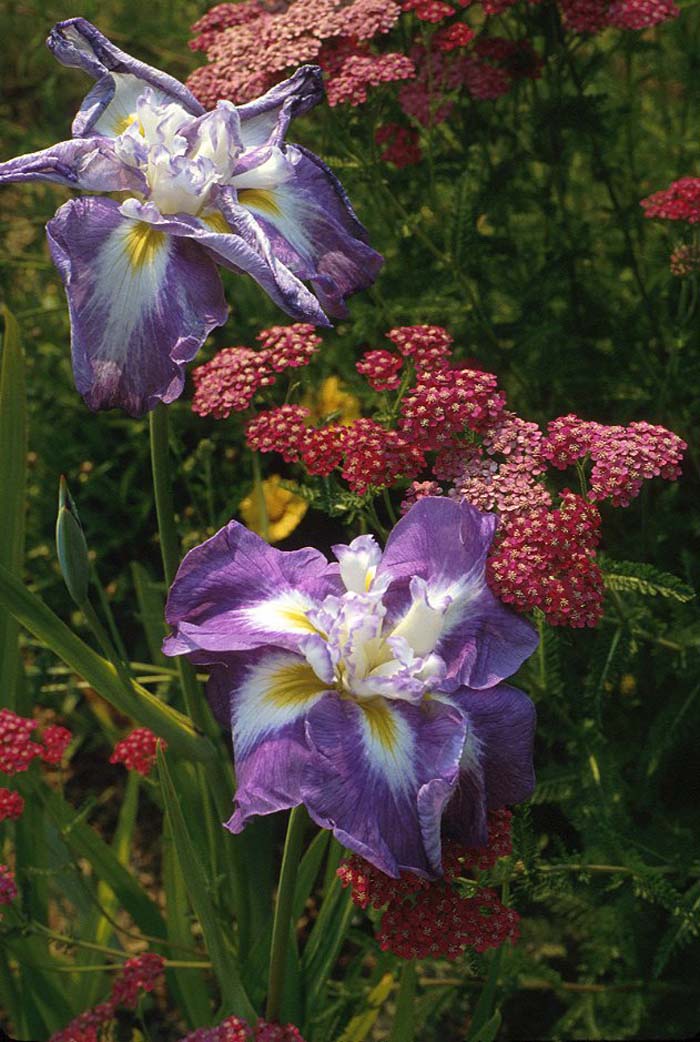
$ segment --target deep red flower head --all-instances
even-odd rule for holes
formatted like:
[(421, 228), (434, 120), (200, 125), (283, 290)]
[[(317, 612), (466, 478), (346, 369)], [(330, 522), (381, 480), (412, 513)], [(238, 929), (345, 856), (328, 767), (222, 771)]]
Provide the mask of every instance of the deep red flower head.
[(134, 730), (124, 738), (117, 742), (108, 762), (115, 764), (122, 763), (128, 770), (134, 770), (145, 777), (149, 774), (156, 762), (158, 744), (161, 743), (163, 749), (168, 748), (165, 740), (160, 738), (147, 728), (141, 727)]

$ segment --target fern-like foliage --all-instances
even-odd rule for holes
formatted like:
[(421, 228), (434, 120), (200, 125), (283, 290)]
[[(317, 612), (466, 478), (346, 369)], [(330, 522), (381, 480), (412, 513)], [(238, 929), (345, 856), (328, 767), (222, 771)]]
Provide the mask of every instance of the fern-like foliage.
[(615, 592), (634, 593), (644, 596), (661, 597), (684, 603), (692, 600), (695, 596), (694, 590), (679, 578), (647, 563), (624, 561), (612, 561), (601, 557), (600, 561), (606, 588)]

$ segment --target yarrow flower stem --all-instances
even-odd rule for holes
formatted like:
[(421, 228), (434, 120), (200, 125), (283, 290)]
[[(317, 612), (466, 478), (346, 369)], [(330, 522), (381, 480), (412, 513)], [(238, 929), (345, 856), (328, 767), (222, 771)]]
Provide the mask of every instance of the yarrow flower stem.
[(290, 813), (280, 873), (269, 961), (268, 988), (265, 1017), (268, 1021), (279, 1022), (283, 990), (292, 907), (299, 862), (308, 816), (303, 804), (293, 808)]

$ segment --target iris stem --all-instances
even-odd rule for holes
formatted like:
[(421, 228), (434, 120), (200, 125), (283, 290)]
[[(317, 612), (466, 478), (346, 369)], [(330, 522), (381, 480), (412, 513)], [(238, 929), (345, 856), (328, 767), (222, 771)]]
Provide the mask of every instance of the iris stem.
[(293, 901), (304, 832), (307, 820), (306, 812), (303, 806), (296, 806), (290, 813), (280, 874), (270, 953), (266, 1015), (268, 1021), (275, 1022), (279, 1020), (283, 991)]
[[(149, 431), (154, 494), (163, 569), (167, 588), (171, 587), (179, 564), (181, 550), (174, 517), (174, 503), (170, 470), (169, 447), (169, 419), (167, 407), (160, 402), (149, 414)], [(211, 729), (194, 670), (186, 659), (179, 655), (176, 661), (187, 711), (194, 724), (205, 733), (210, 733)]]

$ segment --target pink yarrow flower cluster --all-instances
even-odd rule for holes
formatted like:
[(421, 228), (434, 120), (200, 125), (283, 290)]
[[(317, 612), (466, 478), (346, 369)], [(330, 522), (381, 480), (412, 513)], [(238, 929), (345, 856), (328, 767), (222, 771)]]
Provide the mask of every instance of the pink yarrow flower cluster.
[(189, 46), (206, 54), (208, 63), (191, 74), (187, 84), (203, 105), (212, 108), (222, 98), (239, 103), (252, 99), (282, 79), (286, 71), (304, 63), (317, 62), (329, 72), (328, 91), (330, 104), (345, 100), (355, 105), (365, 99), (355, 100), (363, 73), (371, 85), (411, 75), (404, 54), (372, 55), (364, 43), (388, 32), (398, 20), (402, 8), (393, 0), (302, 0), (276, 5), (265, 4), (256, 0), (244, 0), (239, 4), (218, 4), (192, 27), (197, 36)]
[(32, 740), (31, 735), (39, 726), (36, 721), (19, 716), (11, 710), (4, 708), (0, 710), (0, 771), (10, 775), (26, 771), (33, 760), (38, 758), (50, 765), (56, 765), (60, 763), (72, 738), (71, 731), (59, 725), (49, 725), (44, 729), (41, 739), (41, 744)]
[(51, 1036), (48, 1042), (97, 1042), (99, 1030), (112, 1022), (119, 1007), (135, 1009), (142, 993), (148, 993), (154, 990), (164, 972), (164, 960), (160, 955), (150, 952), (127, 958), (114, 981), (109, 999), (82, 1012), (65, 1027)]
[(517, 939), (519, 918), (516, 912), (504, 906), (492, 889), (480, 885), (473, 896), (464, 896), (458, 883), (471, 873), (491, 869), (500, 858), (511, 854), (511, 812), (504, 808), (489, 814), (487, 848), (466, 848), (452, 840), (445, 841), (443, 857), (443, 877), (432, 882), (406, 871), (397, 879), (390, 878), (355, 854), (343, 862), (337, 873), (344, 887), (350, 887), (353, 902), (361, 908), (384, 909), (377, 936), (381, 948), (403, 958), (446, 958), (452, 960), (468, 949), (481, 952)]
[(600, 620), (603, 608), (604, 588), (602, 573), (595, 560), (596, 550), (600, 537), (600, 515), (596, 507), (566, 489), (556, 510), (538, 508), (513, 519), (498, 537), (487, 564), (487, 577), (492, 590), (506, 603), (521, 611), (541, 610), (550, 624), (574, 627), (596, 626)]
[(642, 421), (634, 422), (627, 426), (616, 425), (608, 426), (592, 421), (584, 421), (572, 413), (551, 421), (548, 426), (548, 436), (542, 444), (542, 455), (556, 468), (563, 469), (588, 456), (594, 462), (590, 476), (589, 500), (593, 501), (610, 500), (614, 506), (627, 506), (640, 492), (644, 481), (657, 476), (673, 482), (682, 474), (680, 465), (687, 445), (680, 437), (663, 427)]
[(200, 416), (212, 416), (218, 419), (227, 418), (233, 411), (244, 411), (250, 407), (256, 394), (262, 389), (274, 384), (278, 373), (308, 364), (322, 342), (315, 332), (315, 327), (307, 323), (295, 323), (287, 326), (274, 326), (264, 330), (256, 337), (262, 346), (257, 351), (241, 346), (222, 349), (208, 362), (191, 370), (194, 387), (192, 410)]
[(157, 736), (147, 728), (141, 727), (135, 729), (124, 738), (117, 742), (111, 755), (109, 762), (113, 764), (122, 764), (129, 770), (134, 770), (143, 776), (148, 776), (155, 765), (159, 743), (164, 751), (167, 747), (167, 742)]

